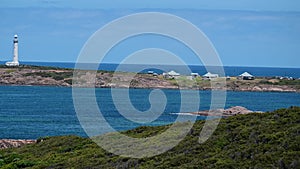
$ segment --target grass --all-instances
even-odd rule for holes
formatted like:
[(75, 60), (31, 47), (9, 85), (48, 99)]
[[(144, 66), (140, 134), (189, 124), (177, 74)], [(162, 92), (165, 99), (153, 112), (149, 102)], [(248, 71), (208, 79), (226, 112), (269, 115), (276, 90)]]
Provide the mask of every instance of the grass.
[(280, 85), (300, 85), (300, 81), (299, 79), (295, 80), (291, 80), (283, 79), (284, 80), (279, 80), (276, 82), (271, 82), (267, 80), (263, 80), (259, 82), (263, 84)]
[[(172, 149), (160, 155), (154, 157), (138, 159), (134, 159), (116, 156), (102, 149), (89, 139), (75, 136), (70, 136), (48, 137), (38, 143), (18, 148), (6, 149), (0, 151), (0, 167), (5, 168), (106, 168), (184, 168), (285, 168), (300, 168), (300, 109), (299, 107), (292, 107), (288, 109), (282, 109), (272, 112), (243, 115), (240, 115), (222, 119), (217, 129), (205, 144), (198, 144), (199, 135), (204, 123), (203, 121), (197, 121), (194, 126), (185, 139)], [(170, 126), (160, 126), (158, 127), (141, 127), (131, 130), (122, 132), (126, 135), (137, 138), (152, 136), (164, 131)]]
[(16, 71), (13, 69), (9, 69), (4, 72), (8, 73), (12, 73)]
[(286, 85), (288, 86), (292, 86), (298, 89), (300, 89), (300, 80), (298, 79), (294, 80), (282, 79), (283, 80), (278, 80), (274, 82), (272, 81), (266, 80), (262, 80), (258, 83), (263, 84), (271, 85), (280, 86)]
[(23, 75), (26, 76), (37, 76), (46, 77), (50, 77), (56, 80), (63, 80), (67, 78), (72, 78), (73, 74), (73, 72), (34, 72), (32, 73), (27, 73)]

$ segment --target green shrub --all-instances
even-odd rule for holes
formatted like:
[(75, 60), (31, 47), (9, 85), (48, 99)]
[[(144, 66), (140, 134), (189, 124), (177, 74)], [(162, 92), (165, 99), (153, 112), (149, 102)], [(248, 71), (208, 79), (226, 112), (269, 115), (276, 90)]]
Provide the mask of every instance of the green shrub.
[[(300, 126), (299, 122), (300, 116), (300, 107), (292, 107), (288, 109), (282, 109), (269, 113), (239, 115), (222, 119), (221, 120), (217, 129), (206, 143), (199, 144), (199, 134), (204, 125), (204, 121), (196, 121), (191, 131), (177, 146), (162, 154), (154, 157), (138, 159), (131, 159), (118, 156), (110, 153), (102, 149), (89, 139), (75, 136), (63, 136), (40, 138), (38, 143), (17, 148), (0, 150), (0, 167), (3, 168), (103, 168), (187, 168), (300, 168), (300, 150), (299, 146), (300, 138), (299, 134)], [(144, 138), (156, 135), (168, 129), (170, 125), (165, 126), (151, 127), (141, 127), (131, 130), (121, 132), (129, 137), (140, 138)]]

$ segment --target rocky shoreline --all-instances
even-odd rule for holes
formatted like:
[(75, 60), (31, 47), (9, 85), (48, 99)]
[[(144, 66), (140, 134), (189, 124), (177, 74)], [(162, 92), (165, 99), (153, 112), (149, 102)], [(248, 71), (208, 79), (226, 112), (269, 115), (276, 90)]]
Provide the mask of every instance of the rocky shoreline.
[[(95, 81), (93, 81), (95, 74), (88, 71), (83, 71), (77, 72), (77, 79), (73, 79), (73, 70), (69, 69), (34, 67), (11, 68), (5, 67), (0, 67), (0, 85), (5, 85), (30, 86), (34, 85), (41, 86), (55, 86), (72, 87), (72, 85), (76, 87), (85, 87), (108, 88), (148, 88), (171, 89), (184, 89), (207, 90), (212, 90), (210, 81), (201, 79), (201, 77), (195, 80), (191, 80), (183, 76), (178, 79), (164, 79), (161, 75), (155, 76), (147, 74), (137, 74), (121, 72), (116, 73), (104, 71), (98, 71), (96, 75)], [(226, 81), (226, 86), (221, 86), (213, 89), (221, 90), (238, 91), (274, 92), (300, 92), (300, 80), (295, 80), (296, 85), (288, 81), (283, 83), (279, 79), (263, 78), (259, 78), (255, 80), (240, 80), (233, 78)], [(179, 83), (184, 85), (178, 86)]]
[(0, 139), (0, 149), (13, 148), (20, 147), (28, 144), (32, 144), (36, 143), (36, 140), (32, 140), (16, 139), (18, 140), (14, 139)]
[(226, 109), (220, 109), (208, 111), (209, 110), (205, 111), (194, 112), (186, 113), (187, 114), (195, 115), (208, 116), (222, 116), (224, 117), (233, 116), (245, 114), (256, 113), (263, 113), (261, 112), (257, 112), (253, 111), (241, 106), (237, 106)]

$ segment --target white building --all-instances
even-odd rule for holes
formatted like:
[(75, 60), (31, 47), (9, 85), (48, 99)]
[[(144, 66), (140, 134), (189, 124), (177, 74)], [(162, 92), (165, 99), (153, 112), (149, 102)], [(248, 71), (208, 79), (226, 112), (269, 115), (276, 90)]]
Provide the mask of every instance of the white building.
[(217, 78), (220, 76), (217, 74), (213, 74), (209, 72), (202, 76), (203, 78), (204, 79), (208, 79), (206, 80)]
[(171, 78), (172, 79), (177, 78), (181, 75), (180, 74), (172, 70), (173, 71), (171, 71), (167, 73), (163, 73), (164, 78)]
[(200, 75), (197, 73), (191, 73), (191, 76), (194, 77), (198, 77)]
[(237, 79), (249, 80), (253, 80), (256, 78), (254, 76), (247, 72), (245, 72), (237, 77), (239, 78)]
[(153, 75), (154, 73), (154, 71), (148, 71), (148, 75), (149, 74)]
[(199, 75), (198, 73), (191, 73), (191, 76), (188, 77), (188, 79), (192, 80), (200, 76)]
[(5, 65), (8, 66), (19, 66), (18, 55), (18, 36), (16, 35), (14, 35), (13, 46), (14, 46), (13, 49), (13, 61), (11, 62), (6, 62)]

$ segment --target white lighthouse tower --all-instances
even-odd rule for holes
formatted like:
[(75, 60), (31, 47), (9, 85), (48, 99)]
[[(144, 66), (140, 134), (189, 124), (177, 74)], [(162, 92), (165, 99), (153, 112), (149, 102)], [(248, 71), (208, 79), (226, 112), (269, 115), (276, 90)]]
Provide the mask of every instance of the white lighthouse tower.
[(19, 66), (18, 55), (18, 36), (16, 35), (14, 35), (13, 46), (13, 61), (11, 62), (6, 62), (5, 65), (8, 66)]

